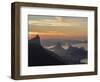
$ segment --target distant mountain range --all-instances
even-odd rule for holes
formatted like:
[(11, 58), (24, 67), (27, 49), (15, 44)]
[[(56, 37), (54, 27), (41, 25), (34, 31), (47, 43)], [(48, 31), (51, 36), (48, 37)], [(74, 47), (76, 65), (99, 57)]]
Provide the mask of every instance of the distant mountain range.
[(87, 59), (87, 52), (84, 48), (80, 48), (74, 47), (71, 45), (69, 45), (69, 48), (67, 50), (63, 48), (59, 42), (57, 42), (55, 46), (52, 48), (54, 51), (50, 51), (50, 50), (44, 48), (41, 44), (40, 38), (39, 35), (35, 35), (37, 36), (28, 41), (28, 66), (40, 66), (55, 65), (62, 65), (77, 64), (81, 64), (85, 62), (81, 62), (81, 60), (86, 59)]
[(43, 46), (47, 46), (54, 45), (58, 42), (62, 43), (62, 45), (65, 45), (67, 43), (75, 44), (84, 43), (88, 43), (88, 41), (86, 40), (64, 40), (54, 39), (51, 39), (47, 40), (42, 40), (41, 43)]
[(79, 47), (81, 48), (75, 47), (74, 47), (70, 44), (68, 44), (68, 49), (64, 49), (60, 43), (59, 42), (53, 47), (48, 49), (54, 52), (64, 60), (64, 62), (68, 63), (69, 60), (69, 64), (75, 64), (86, 63), (86, 61), (84, 62), (80, 61), (84, 59), (87, 60), (87, 51), (83, 48), (85, 47)]

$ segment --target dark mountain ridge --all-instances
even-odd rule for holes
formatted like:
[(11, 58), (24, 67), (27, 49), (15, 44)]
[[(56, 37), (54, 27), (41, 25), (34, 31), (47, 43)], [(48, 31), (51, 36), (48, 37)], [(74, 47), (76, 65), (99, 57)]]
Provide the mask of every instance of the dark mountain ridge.
[(87, 51), (83, 48), (74, 47), (70, 44), (69, 43), (69, 48), (66, 50), (65, 50), (58, 41), (57, 45), (53, 48), (54, 50), (54, 52), (42, 47), (39, 35), (35, 35), (37, 36), (28, 41), (28, 66), (40, 66), (55, 65), (63, 65), (78, 64), (82, 64), (80, 61), (84, 59), (87, 59)]
[[(31, 39), (30, 41), (29, 39), (28, 46), (28, 50), (29, 48), (28, 53), (28, 65), (31, 66), (40, 66), (43, 65), (41, 66), (48, 65), (61, 65), (66, 63), (62, 62), (62, 59), (54, 53), (45, 49), (41, 46), (40, 39), (39, 35), (35, 36), (37, 37)], [(54, 57), (55, 56), (57, 57)]]

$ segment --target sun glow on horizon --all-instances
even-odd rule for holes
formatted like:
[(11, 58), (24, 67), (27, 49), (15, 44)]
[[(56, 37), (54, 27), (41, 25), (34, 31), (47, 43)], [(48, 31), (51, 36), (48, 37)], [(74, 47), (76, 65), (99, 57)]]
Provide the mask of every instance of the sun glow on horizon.
[(54, 39), (58, 38), (63, 39), (87, 39), (87, 18), (85, 17), (63, 17), (57, 16), (59, 17), (55, 16), (39, 16), (29, 15), (29, 26), (28, 30), (29, 28), (28, 34), (28, 38), (30, 39), (37, 35), (38, 35), (43, 39)]

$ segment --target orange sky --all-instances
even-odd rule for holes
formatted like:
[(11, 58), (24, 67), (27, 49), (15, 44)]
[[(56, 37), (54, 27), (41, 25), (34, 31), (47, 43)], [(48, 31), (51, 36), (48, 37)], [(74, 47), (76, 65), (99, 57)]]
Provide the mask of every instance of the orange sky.
[(82, 18), (84, 17), (68, 17), (52, 16), (35, 16), (29, 15), (28, 20), (29, 20), (28, 25), (29, 26), (28, 29), (29, 30), (28, 35), (29, 39), (30, 39), (36, 35), (39, 34), (41, 39), (60, 39), (58, 38), (63, 39), (71, 39), (69, 40), (74, 39), (85, 39), (86, 41), (87, 37), (87, 19), (86, 17)]

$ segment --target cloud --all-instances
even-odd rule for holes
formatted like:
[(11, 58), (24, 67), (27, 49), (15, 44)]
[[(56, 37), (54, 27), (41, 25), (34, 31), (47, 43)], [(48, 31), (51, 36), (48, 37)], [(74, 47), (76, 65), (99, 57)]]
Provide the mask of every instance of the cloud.
[(71, 24), (66, 22), (66, 23), (54, 20), (41, 20), (39, 21), (29, 21), (29, 25), (44, 26), (73, 26)]
[(43, 35), (65, 35), (65, 33), (52, 32), (28, 32), (29, 35), (38, 35), (36, 34)]
[(86, 37), (87, 35), (87, 20), (88, 22), (87, 18), (79, 17), (59, 17), (53, 16), (55, 17), (51, 16), (53, 17), (46, 16), (48, 17), (42, 17), (42, 15), (39, 19), (39, 17), (37, 18), (36, 16), (35, 20), (33, 17), (33, 19), (29, 19), (29, 27), (28, 31), (29, 30), (28, 34), (31, 35), (36, 35), (38, 34), (44, 36), (59, 36), (64, 37), (62, 36), (71, 37), (84, 37), (82, 36)]
[(49, 26), (54, 27), (54, 26), (58, 27), (56, 26), (61, 27), (74, 27), (72, 26), (77, 27), (75, 26), (79, 27), (85, 25), (86, 26), (87, 25), (87, 21), (83, 19), (86, 19), (84, 18), (79, 18), (81, 19), (77, 18), (76, 19), (74, 18), (69, 18), (59, 17), (55, 17), (52, 19), (45, 19), (33, 20), (29, 20), (29, 25), (32, 26), (45, 26), (49, 27), (47, 26), (51, 27)]

